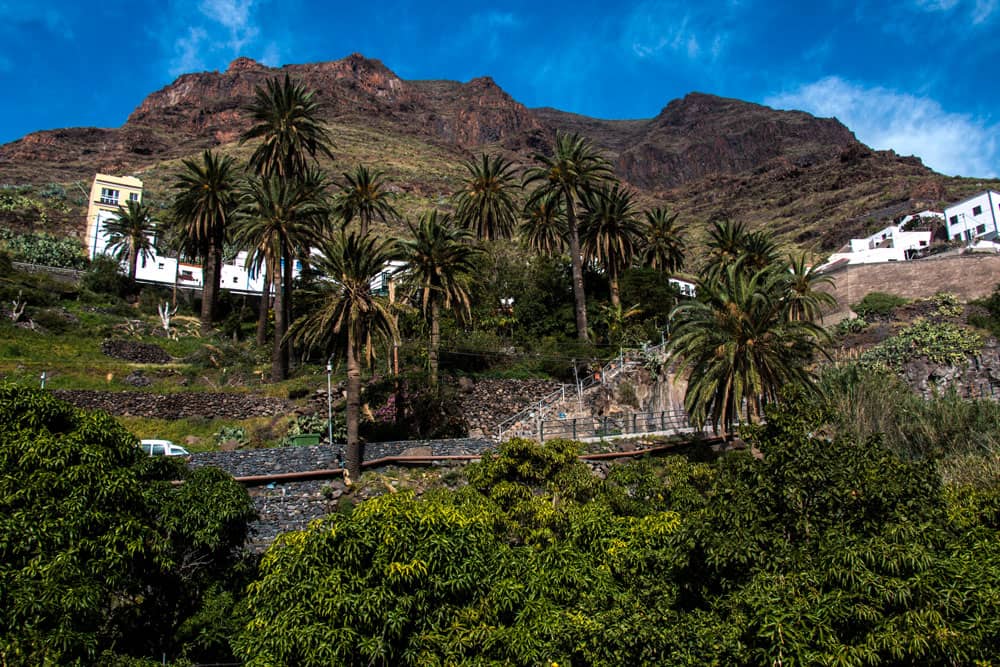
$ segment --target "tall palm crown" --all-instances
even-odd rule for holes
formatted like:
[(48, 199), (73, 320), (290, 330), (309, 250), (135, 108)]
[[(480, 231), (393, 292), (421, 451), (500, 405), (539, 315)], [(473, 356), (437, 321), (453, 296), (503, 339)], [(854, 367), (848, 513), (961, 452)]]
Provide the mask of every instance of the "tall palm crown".
[(683, 235), (677, 224), (678, 213), (671, 214), (664, 208), (655, 208), (650, 211), (646, 211), (644, 217), (644, 231), (645, 241), (641, 250), (641, 256), (643, 264), (657, 270), (668, 273), (673, 273), (683, 268), (685, 249), (685, 244)]
[(129, 281), (134, 285), (139, 257), (153, 258), (154, 243), (149, 239), (154, 230), (149, 210), (144, 204), (129, 200), (126, 207), (118, 206), (117, 218), (107, 220), (104, 224), (105, 233), (108, 243), (107, 248), (117, 260), (127, 259)]
[(642, 239), (642, 230), (630, 192), (616, 183), (611, 186), (605, 186), (585, 192), (582, 201), (581, 224), (580, 232), (583, 254), (588, 258), (598, 261), (605, 268), (610, 286), (612, 307), (620, 307), (619, 279), (637, 255)]
[(518, 230), (519, 235), (527, 247), (542, 254), (549, 255), (557, 254), (565, 250), (567, 243), (567, 236), (565, 210), (560, 196), (549, 194), (550, 195), (535, 198), (525, 206)]
[(743, 222), (722, 221), (714, 221), (709, 230), (709, 238), (706, 244), (709, 250), (709, 263), (706, 271), (710, 276), (717, 277), (732, 263), (740, 261), (745, 271), (751, 274), (764, 268), (778, 263), (780, 259), (777, 246), (772, 236), (764, 231), (751, 232)]
[(680, 360), (678, 373), (688, 372), (689, 379), (685, 399), (685, 406), (693, 422), (700, 425), (709, 420), (726, 434), (740, 419), (741, 406), (745, 407), (745, 419), (749, 421), (760, 415), (764, 404), (776, 401), (783, 386), (793, 384), (813, 388), (812, 377), (805, 367), (826, 335), (823, 329), (807, 321), (789, 320), (785, 311), (786, 288), (782, 274), (772, 269), (763, 269), (750, 276), (738, 262), (726, 266), (716, 278), (708, 278), (698, 282), (698, 299), (686, 302), (674, 309), (671, 316), (675, 326), (668, 348), (670, 355)]
[(188, 159), (183, 161), (183, 169), (173, 185), (176, 192), (172, 207), (173, 216), (182, 244), (191, 249), (195, 249), (202, 260), (204, 279), (201, 320), (202, 331), (206, 333), (211, 329), (214, 318), (220, 283), (223, 246), (235, 215), (238, 202), (236, 167), (235, 159), (205, 150), (200, 160)]
[(275, 338), (272, 356), (272, 380), (282, 380), (287, 376), (288, 366), (287, 343), (285, 336), (290, 310), (292, 267), (295, 259), (304, 255), (310, 246), (317, 243), (325, 230), (325, 218), (328, 211), (323, 194), (323, 179), (317, 174), (307, 169), (305, 181), (289, 180), (278, 178), (252, 178), (247, 181), (241, 194), (241, 219), (234, 238), (241, 246), (249, 248), (248, 266), (259, 270), (263, 266), (273, 286), (275, 295)]
[(241, 143), (258, 138), (264, 139), (250, 157), (250, 165), (260, 175), (293, 178), (303, 175), (310, 160), (316, 161), (320, 154), (333, 158), (330, 148), (332, 141), (328, 131), (319, 118), (320, 105), (314, 98), (314, 92), (307, 90), (302, 84), (294, 81), (286, 74), (283, 80), (276, 78), (270, 79), (255, 89), (255, 97), (248, 109), (255, 124), (241, 136)]
[(334, 201), (334, 211), (341, 219), (345, 228), (356, 216), (360, 222), (360, 232), (362, 236), (367, 235), (371, 221), (377, 218), (385, 222), (390, 218), (398, 217), (398, 213), (391, 203), (391, 195), (386, 188), (382, 172), (378, 170), (371, 170), (359, 164), (352, 173), (343, 173), (344, 181)]
[(574, 302), (578, 338), (582, 341), (589, 340), (587, 323), (586, 300), (583, 281), (583, 263), (576, 212), (576, 206), (583, 193), (602, 181), (609, 179), (613, 174), (610, 163), (597, 152), (590, 142), (576, 134), (561, 134), (557, 136), (554, 153), (550, 155), (536, 154), (532, 157), (538, 164), (526, 172), (524, 185), (537, 184), (536, 188), (529, 197), (528, 203), (530, 207), (539, 197), (558, 196), (566, 212), (567, 236), (573, 271)]
[(312, 313), (297, 321), (292, 329), (292, 337), (311, 347), (339, 346), (345, 353), (347, 365), (347, 468), (356, 480), (360, 476), (361, 450), (358, 429), (360, 414), (360, 360), (364, 357), (371, 358), (375, 348), (374, 341), (380, 338), (395, 338), (395, 323), (387, 301), (371, 292), (371, 281), (396, 255), (391, 241), (341, 232), (320, 244), (316, 268), (331, 281), (321, 284), (320, 307)]
[(422, 216), (417, 226), (409, 225), (413, 239), (402, 239), (398, 242), (399, 254), (408, 266), (404, 278), (406, 284), (420, 294), (421, 305), (425, 316), (429, 315), (431, 327), (429, 358), (432, 384), (436, 382), (438, 350), (440, 341), (439, 318), (441, 309), (452, 309), (461, 314), (470, 315), (470, 284), (476, 274), (479, 251), (468, 243), (473, 239), (469, 231), (455, 227), (447, 214), (439, 215), (437, 211), (430, 211)]
[(822, 311), (824, 307), (831, 307), (836, 305), (837, 301), (833, 294), (819, 289), (821, 285), (833, 285), (835, 280), (830, 276), (817, 273), (814, 266), (808, 266), (805, 253), (795, 257), (789, 257), (788, 271), (784, 276), (786, 283), (786, 313), (790, 320), (822, 321)]
[(479, 160), (471, 159), (464, 164), (468, 174), (460, 191), (455, 195), (456, 217), (460, 225), (473, 231), (478, 239), (485, 240), (507, 239), (513, 235), (516, 223), (517, 207), (514, 196), (515, 190), (520, 188), (512, 163), (498, 155), (491, 158), (484, 153)]

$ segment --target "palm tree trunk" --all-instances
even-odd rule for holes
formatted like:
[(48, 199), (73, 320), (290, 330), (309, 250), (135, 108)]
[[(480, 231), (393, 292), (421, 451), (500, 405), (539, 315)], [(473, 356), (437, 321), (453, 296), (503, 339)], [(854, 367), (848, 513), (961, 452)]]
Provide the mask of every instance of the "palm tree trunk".
[(217, 298), (217, 291), (219, 283), (219, 264), (220, 254), (215, 243), (211, 242), (206, 250), (203, 272), (202, 299), (200, 318), (200, 329), (203, 336), (211, 335), (213, 328), (215, 304)]
[(290, 366), (290, 343), (284, 339), (284, 335), (291, 323), (292, 311), (292, 292), (294, 261), (294, 256), (289, 248), (286, 255), (286, 260), (283, 267), (284, 275), (282, 282), (283, 290), (283, 299), (282, 303), (284, 310), (284, 320), (281, 351), (282, 349), (282, 366), (283, 378), (287, 378)]
[(129, 281), (132, 288), (134, 289), (136, 285), (136, 277), (138, 258), (138, 247), (133, 243), (132, 247), (129, 250)]
[(259, 304), (258, 317), (256, 332), (256, 341), (258, 346), (263, 347), (266, 342), (266, 337), (268, 314), (270, 309), (271, 293), (271, 277), (273, 273), (270, 266), (262, 265), (265, 272), (262, 282), (262, 286), (261, 299)]
[(347, 324), (347, 349), (346, 356), (347, 378), (346, 421), (347, 438), (346, 453), (346, 464), (349, 475), (355, 481), (360, 478), (361, 470), (361, 450), (359, 434), (361, 372), (355, 348), (354, 333), (354, 326)]
[(439, 319), (440, 311), (440, 307), (436, 297), (432, 297), (430, 306), (431, 310), (431, 323), (430, 342), (428, 354), (430, 373), (430, 383), (432, 387), (437, 385), (439, 360), (440, 334), (440, 323)]
[(274, 288), (274, 312), (275, 316), (274, 333), (274, 342), (272, 350), (271, 367), (271, 380), (275, 382), (283, 381), (287, 376), (287, 366), (284, 362), (285, 345), (283, 340), (286, 328), (283, 288), (281, 284), (281, 273), (277, 272), (273, 274)]
[(589, 342), (586, 302), (586, 297), (584, 289), (582, 260), (580, 249), (579, 231), (577, 225), (573, 200), (573, 192), (567, 188), (564, 192), (566, 200), (567, 219), (570, 235), (570, 246), (574, 300), (578, 339), (582, 342)]
[(621, 306), (619, 280), (617, 273), (614, 269), (609, 269), (609, 285), (611, 305), (619, 312), (621, 312)]

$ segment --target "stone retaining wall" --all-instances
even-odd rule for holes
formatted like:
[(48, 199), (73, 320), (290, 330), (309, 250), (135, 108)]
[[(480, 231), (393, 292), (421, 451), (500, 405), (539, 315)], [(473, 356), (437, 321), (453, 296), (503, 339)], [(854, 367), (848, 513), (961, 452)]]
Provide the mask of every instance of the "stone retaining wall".
[[(867, 294), (874, 291), (884, 292), (910, 299), (930, 297), (939, 292), (949, 292), (955, 294), (962, 302), (988, 296), (1000, 281), (1000, 255), (975, 253), (926, 258), (914, 261), (851, 265), (829, 273), (835, 281), (833, 292), (838, 300), (839, 307), (836, 315), (847, 312), (851, 305), (859, 302)], [(826, 324), (834, 323), (837, 318), (830, 319), (824, 316)]]
[[(315, 446), (286, 447), (226, 452), (200, 452), (192, 455), (190, 466), (212, 466), (217, 467), (236, 477), (254, 476), (295, 472), (304, 472), (338, 467), (337, 458), (338, 450), (343, 450), (343, 445), (319, 445)], [(363, 460), (370, 461), (390, 456), (411, 455), (439, 456), (478, 455), (495, 447), (495, 442), (484, 438), (366, 443), (363, 450)]]
[(58, 398), (81, 408), (89, 410), (102, 410), (117, 416), (140, 416), (167, 419), (175, 419), (197, 417), (241, 420), (255, 417), (288, 414), (295, 409), (293, 402), (278, 398), (251, 394), (229, 393), (183, 393), (163, 394), (135, 391), (118, 392), (93, 390), (56, 390), (52, 393)]

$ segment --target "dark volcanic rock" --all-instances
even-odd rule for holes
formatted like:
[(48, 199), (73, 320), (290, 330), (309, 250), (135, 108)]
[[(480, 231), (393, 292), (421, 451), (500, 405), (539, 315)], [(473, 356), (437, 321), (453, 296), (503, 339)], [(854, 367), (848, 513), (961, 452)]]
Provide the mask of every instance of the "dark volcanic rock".
[(186, 393), (158, 394), (146, 392), (121, 392), (86, 390), (57, 390), (52, 393), (59, 398), (81, 408), (92, 410), (102, 410), (113, 415), (124, 415), (168, 419), (175, 419), (197, 417), (241, 420), (256, 417), (289, 414), (295, 408), (291, 402), (278, 398), (248, 394), (226, 393)]
[(108, 339), (102, 342), (101, 349), (104, 354), (110, 357), (135, 363), (145, 363), (162, 364), (171, 362), (172, 358), (166, 351), (154, 344), (135, 341), (112, 339)]
[[(846, 149), (860, 145), (850, 130), (835, 119), (821, 119), (802, 112), (779, 111), (755, 104), (698, 93), (691, 93), (682, 99), (671, 101), (638, 138), (637, 144), (620, 153), (617, 163), (618, 172), (632, 183), (647, 186), (668, 187), (695, 180), (710, 174), (733, 174), (751, 170), (781, 156), (798, 165), (806, 165), (839, 157)], [(858, 151), (868, 150), (861, 146)]]

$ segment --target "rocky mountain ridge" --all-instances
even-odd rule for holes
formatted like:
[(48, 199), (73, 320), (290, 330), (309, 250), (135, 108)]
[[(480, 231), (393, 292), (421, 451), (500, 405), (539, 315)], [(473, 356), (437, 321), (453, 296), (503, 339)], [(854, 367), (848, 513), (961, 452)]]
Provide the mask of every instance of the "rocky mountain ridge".
[(251, 124), (245, 109), (256, 87), (272, 76), (289, 75), (315, 91), (325, 120), (335, 127), (335, 153), (348, 164), (334, 164), (333, 172), (346, 171), (354, 161), (368, 161), (385, 153), (384, 145), (403, 146), (384, 169), (421, 207), (451, 191), (462, 174), (461, 161), (482, 150), (499, 151), (526, 166), (534, 153), (549, 151), (556, 132), (576, 131), (592, 140), (616, 166), (617, 175), (637, 189), (642, 203), (669, 204), (694, 223), (695, 236), (710, 218), (730, 217), (773, 228), (796, 244), (837, 247), (855, 227), (861, 232), (892, 217), (870, 215), (872, 211), (909, 212), (967, 194), (980, 185), (937, 175), (917, 160), (866, 148), (841, 122), (696, 92), (671, 102), (653, 119), (616, 121), (589, 118), (552, 109), (527, 109), (487, 76), (466, 81), (405, 81), (380, 62), (357, 54), (335, 61), (270, 68), (247, 58), (236, 58), (225, 71), (185, 74), (147, 97), (119, 129), (75, 128), (37, 132), (0, 147), (0, 183), (11, 184), (88, 181), (95, 172), (139, 173), (153, 192), (171, 177), (161, 165), (210, 147), (238, 153), (237, 137)]

